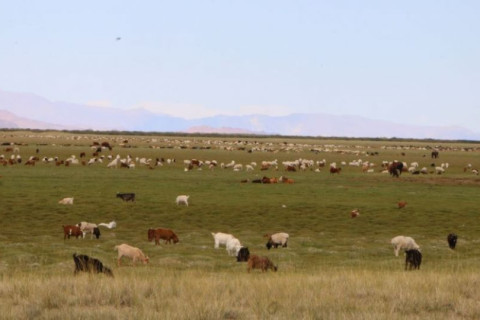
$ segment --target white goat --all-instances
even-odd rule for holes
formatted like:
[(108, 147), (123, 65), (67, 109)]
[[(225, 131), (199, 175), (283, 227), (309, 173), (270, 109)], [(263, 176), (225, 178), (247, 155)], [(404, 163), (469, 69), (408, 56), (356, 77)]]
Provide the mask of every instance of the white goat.
[(394, 251), (395, 256), (398, 256), (400, 250), (402, 249), (407, 250), (416, 249), (418, 250), (420, 248), (413, 238), (405, 236), (400, 235), (395, 237), (391, 239), (391, 244), (393, 245)]
[(219, 232), (217, 233), (211, 233), (214, 239), (215, 245), (214, 243), (214, 248), (218, 249), (220, 245), (226, 245), (228, 241), (228, 240), (236, 238), (233, 235)]
[(182, 204), (188, 206), (188, 203), (189, 195), (180, 195), (178, 196), (177, 196), (176, 200), (176, 204), (178, 205)]

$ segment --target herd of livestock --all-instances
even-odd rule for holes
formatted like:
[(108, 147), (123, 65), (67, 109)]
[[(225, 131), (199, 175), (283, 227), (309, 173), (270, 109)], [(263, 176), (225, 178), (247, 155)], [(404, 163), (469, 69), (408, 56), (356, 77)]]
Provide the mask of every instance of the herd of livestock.
[[(438, 165), (432, 162), (423, 167), (417, 162), (408, 163), (394, 160), (385, 160), (378, 164), (358, 158), (349, 162), (344, 161), (327, 163), (325, 159), (315, 161), (300, 158), (288, 161), (266, 160), (259, 164), (252, 162), (240, 164), (234, 161), (223, 163), (213, 160), (186, 159), (181, 162), (184, 171), (222, 168), (235, 171), (274, 170), (283, 170), (289, 172), (310, 170), (318, 172), (326, 166), (331, 174), (339, 174), (343, 166), (358, 167), (365, 173), (373, 173), (379, 166), (381, 172), (397, 177), (403, 172), (414, 174), (444, 174), (450, 165), (445, 162)], [(54, 156), (41, 156), (40, 148), (36, 148), (35, 153), (24, 160), (20, 154), (20, 146), (10, 143), (4, 143), (4, 154), (0, 154), (0, 163), (5, 166), (22, 164), (33, 166), (39, 162), (46, 164), (52, 163), (58, 166), (71, 166), (75, 165), (96, 166), (103, 164), (108, 168), (122, 168), (133, 169), (139, 166), (144, 166), (151, 169), (162, 166), (179, 164), (176, 159), (159, 157), (153, 158), (114, 155), (112, 145), (107, 142), (100, 143), (95, 142), (90, 145), (91, 152), (81, 152), (78, 156), (72, 155), (64, 159)], [(243, 247), (238, 239), (231, 234), (219, 233), (212, 233), (215, 249), (224, 244), (229, 255), (236, 256), (238, 262), (247, 261), (249, 271), (256, 268), (265, 271), (269, 269), (277, 272), (277, 267), (266, 257), (251, 255), (247, 247)], [(222, 145), (215, 139), (205, 144), (225, 150), (245, 150), (249, 152), (296, 152), (303, 151), (308, 146), (285, 143), (280, 143), (276, 147), (272, 144), (251, 143), (247, 149), (245, 142), (240, 141), (226, 142)], [(405, 269), (419, 269), (422, 259), (420, 248), (411, 237), (397, 236), (391, 240), (396, 256), (401, 248), (406, 252)], [(100, 238), (100, 227), (115, 228), (117, 222), (95, 224), (86, 222), (64, 226), (64, 239), (72, 237), (84, 237), (89, 233), (96, 238)], [(82, 271), (101, 273), (113, 276), (113, 272), (97, 259), (84, 255), (73, 254), (75, 273)], [(114, 247), (118, 251), (117, 264), (120, 265), (122, 256), (148, 264), (149, 258), (140, 249), (126, 244), (121, 244)], [(172, 230), (159, 228), (148, 230), (148, 240), (159, 244), (160, 238), (166, 243), (176, 243), (180, 240)], [(321, 152), (347, 152), (353, 155), (375, 156), (379, 154), (364, 150), (360, 151), (363, 147), (353, 151), (344, 149), (340, 151), (338, 146), (326, 145), (313, 147), (308, 145), (309, 150), (317, 154)], [(289, 236), (286, 232), (266, 235), (268, 239), (267, 248), (287, 247)], [(294, 181), (283, 176), (278, 179), (265, 177), (250, 182), (268, 183), (293, 183)], [(439, 147), (425, 149), (432, 161), (439, 159)], [(125, 201), (135, 201), (135, 193), (120, 193), (116, 196)], [(188, 205), (189, 195), (179, 195), (176, 199), (177, 205)], [(457, 236), (449, 233), (448, 242), (450, 248), (455, 249)], [(464, 171), (478, 175), (478, 170), (470, 164), (465, 164)], [(59, 204), (73, 204), (74, 198), (60, 199)], [(117, 146), (126, 148), (131, 147), (126, 139)], [(352, 211), (352, 218), (358, 216), (359, 211)], [(190, 144), (186, 141), (182, 141), (183, 146)], [(241, 182), (249, 182), (247, 178)]]

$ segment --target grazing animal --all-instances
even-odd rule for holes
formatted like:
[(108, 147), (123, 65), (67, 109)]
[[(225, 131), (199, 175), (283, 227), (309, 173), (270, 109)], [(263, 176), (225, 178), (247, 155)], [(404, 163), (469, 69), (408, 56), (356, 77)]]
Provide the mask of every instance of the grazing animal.
[(400, 209), (404, 208), (407, 204), (407, 202), (405, 201), (399, 201), (398, 204), (398, 208)]
[(116, 228), (117, 225), (115, 221), (112, 221), (107, 224), (108, 223), (99, 223), (98, 226), (102, 226), (107, 228), (110, 229)]
[(404, 166), (403, 162), (399, 162), (395, 161), (389, 166), (388, 170), (391, 176), (392, 175), (394, 177), (399, 177), (401, 174), (403, 170), (403, 166)]
[(455, 249), (458, 237), (456, 234), (452, 233), (449, 233), (447, 237), (448, 244), (450, 248), (451, 249)]
[(77, 255), (74, 252), (73, 256), (75, 267), (74, 275), (77, 275), (78, 272), (100, 273), (104, 273), (108, 276), (113, 277), (113, 274), (111, 270), (103, 265), (103, 264), (100, 260), (90, 257), (86, 255)]
[(148, 241), (152, 242), (151, 241), (155, 238), (155, 245), (159, 245), (159, 240), (161, 239), (165, 240), (165, 244), (173, 242), (175, 244), (180, 241), (179, 240), (177, 236), (172, 230), (168, 229), (160, 228), (156, 228), (158, 229), (148, 229)]
[(250, 253), (248, 247), (241, 247), (239, 251), (238, 250), (237, 258), (237, 262), (247, 262), (250, 256)]
[(226, 246), (228, 240), (233, 239), (234, 237), (233, 235), (219, 232), (217, 233), (211, 233), (214, 239), (215, 245), (214, 243), (214, 247), (215, 249), (219, 248), (220, 245), (224, 245)]
[(83, 239), (83, 233), (80, 228), (81, 227), (70, 225), (65, 225), (63, 226), (62, 226), (64, 230), (64, 240), (68, 237), (69, 240), (70, 238), (70, 236), (74, 236), (78, 239), (79, 236), (82, 236)]
[(333, 174), (337, 173), (338, 175), (341, 171), (341, 167), (337, 168), (332, 166), (331, 168), (330, 166), (330, 173)]
[(135, 202), (135, 193), (117, 193), (116, 196), (117, 198), (121, 198), (122, 200), (127, 202), (130, 201)]
[(176, 197), (176, 204), (178, 205), (182, 204), (183, 205), (188, 206), (188, 203), (189, 195), (180, 195)]
[(237, 256), (239, 251), (242, 246), (240, 242), (237, 238), (232, 238), (228, 240), (227, 239), (226, 247), (227, 253), (232, 256)]
[(139, 248), (134, 247), (127, 244), (122, 244), (114, 247), (114, 250), (118, 251), (117, 264), (119, 267), (120, 265), (121, 259), (123, 256), (131, 258), (133, 262), (131, 263), (135, 264), (136, 261), (142, 261), (146, 265), (149, 261), (149, 257), (144, 254)]
[(422, 260), (422, 254), (419, 250), (415, 249), (406, 250), (405, 266), (405, 271), (409, 266), (409, 270), (416, 269), (420, 269), (420, 267)]
[(99, 229), (97, 225), (93, 223), (89, 223), (84, 221), (77, 224), (77, 226), (80, 227), (80, 228), (83, 233), (83, 237), (85, 237), (86, 234), (90, 233), (92, 236), (95, 235), (96, 239), (100, 239), (99, 238), (101, 234)]
[(350, 216), (351, 214), (351, 218), (355, 218), (359, 216), (360, 214), (359, 209), (354, 209), (353, 211), (352, 209)]
[(277, 246), (287, 247), (287, 243), (290, 236), (286, 233), (282, 232), (280, 233), (270, 234), (266, 234), (265, 237), (267, 237), (268, 241), (266, 245), (266, 246), (269, 251), (272, 247), (277, 248), (279, 247)]
[(70, 205), (73, 205), (74, 198), (72, 197), (69, 197), (61, 199), (58, 203), (61, 204), (68, 205), (66, 204)]
[(435, 150), (431, 152), (431, 158), (435, 158), (435, 159), (439, 157), (439, 151), (437, 150)]
[(251, 255), (247, 261), (248, 267), (247, 271), (249, 272), (253, 269), (261, 269), (263, 273), (269, 269), (270, 269), (276, 272), (278, 269), (270, 260), (268, 257), (262, 257), (255, 255)]
[(420, 248), (413, 238), (399, 235), (391, 239), (391, 244), (392, 244), (394, 248), (394, 252), (395, 256), (398, 256), (399, 252), (401, 249), (408, 250), (414, 249), (419, 250)]

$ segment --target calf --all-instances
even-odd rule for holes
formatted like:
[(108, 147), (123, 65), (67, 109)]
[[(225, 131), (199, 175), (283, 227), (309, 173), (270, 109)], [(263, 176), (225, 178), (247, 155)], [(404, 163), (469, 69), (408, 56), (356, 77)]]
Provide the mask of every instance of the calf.
[(168, 229), (160, 228), (156, 228), (158, 229), (148, 229), (148, 241), (153, 241), (151, 240), (155, 239), (155, 245), (159, 245), (159, 240), (161, 239), (165, 240), (165, 244), (170, 243), (171, 243), (172, 240), (175, 245), (179, 240), (177, 236), (172, 230)]
[(122, 244), (114, 247), (114, 250), (118, 251), (117, 263), (119, 267), (120, 265), (121, 257), (124, 256), (131, 258), (133, 261), (133, 265), (138, 260), (144, 262), (142, 263), (147, 264), (149, 261), (149, 257), (144, 255), (144, 253), (138, 248), (131, 246), (127, 244)]
[(103, 273), (113, 278), (113, 274), (111, 270), (103, 265), (103, 264), (100, 260), (90, 257), (86, 255), (77, 255), (74, 252), (73, 256), (75, 267), (74, 275), (77, 275), (78, 272)]
[(135, 193), (117, 193), (116, 196), (117, 198), (121, 198), (122, 200), (126, 202), (130, 201), (135, 202)]
[(455, 249), (457, 241), (458, 238), (456, 234), (452, 233), (449, 233), (447, 237), (448, 244), (451, 249)]
[(74, 236), (78, 239), (79, 235), (83, 237), (83, 233), (80, 228), (81, 227), (70, 225), (65, 225), (67, 226), (62, 226), (64, 230), (64, 240), (68, 237), (69, 240), (70, 238), (70, 236)]
[(247, 262), (250, 256), (250, 253), (248, 247), (241, 247), (239, 251), (238, 250), (237, 258), (237, 262)]
[(276, 272), (278, 269), (270, 260), (269, 258), (265, 257), (260, 257), (256, 255), (251, 255), (247, 261), (248, 267), (247, 271), (250, 272), (252, 268), (253, 269), (261, 269), (263, 273), (269, 269), (271, 269)]
[(422, 254), (419, 250), (415, 249), (410, 249), (412, 250), (406, 250), (405, 269), (406, 271), (409, 266), (409, 270), (416, 269), (420, 269), (420, 267), (422, 260)]

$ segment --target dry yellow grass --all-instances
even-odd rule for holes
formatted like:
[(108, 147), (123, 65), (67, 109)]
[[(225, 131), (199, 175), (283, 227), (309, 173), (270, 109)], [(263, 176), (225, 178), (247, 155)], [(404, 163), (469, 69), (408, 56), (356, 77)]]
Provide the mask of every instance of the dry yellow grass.
[(341, 270), (321, 270), (307, 274), (283, 272), (263, 274), (259, 272), (248, 274), (244, 272), (235, 273), (223, 272), (217, 273), (191, 270), (179, 272), (174, 270), (167, 270), (153, 274), (149, 268), (126, 268), (119, 270), (114, 280), (100, 275), (84, 274), (76, 277), (63, 275), (32, 276), (25, 274), (2, 279), (0, 283), (0, 307), (3, 319), (65, 319), (65, 315), (70, 319), (152, 319), (161, 317), (167, 319), (409, 319), (480, 319), (480, 292), (478, 288), (480, 277), (476, 272), (463, 272), (459, 274), (440, 272), (408, 272)]

